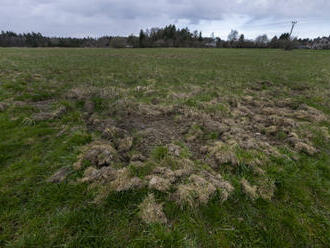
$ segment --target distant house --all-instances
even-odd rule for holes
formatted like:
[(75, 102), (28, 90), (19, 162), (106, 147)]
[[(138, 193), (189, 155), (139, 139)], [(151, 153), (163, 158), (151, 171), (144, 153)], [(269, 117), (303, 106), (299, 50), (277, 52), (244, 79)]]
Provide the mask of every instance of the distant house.
[(311, 45), (311, 48), (314, 49), (330, 49), (330, 37), (321, 37), (323, 38), (318, 38), (313, 41)]
[(300, 49), (311, 49), (311, 46), (308, 44), (304, 45), (298, 45), (297, 48)]
[(215, 48), (217, 45), (216, 41), (214, 40), (212, 41), (208, 41), (210, 42), (205, 43), (205, 47), (211, 48)]

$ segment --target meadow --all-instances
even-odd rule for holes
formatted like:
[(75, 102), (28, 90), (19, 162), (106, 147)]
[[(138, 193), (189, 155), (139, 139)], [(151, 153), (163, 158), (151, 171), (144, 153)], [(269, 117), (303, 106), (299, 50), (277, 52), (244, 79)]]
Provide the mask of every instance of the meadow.
[(328, 247), (330, 242), (330, 51), (259, 49), (121, 49), (0, 48), (0, 247)]

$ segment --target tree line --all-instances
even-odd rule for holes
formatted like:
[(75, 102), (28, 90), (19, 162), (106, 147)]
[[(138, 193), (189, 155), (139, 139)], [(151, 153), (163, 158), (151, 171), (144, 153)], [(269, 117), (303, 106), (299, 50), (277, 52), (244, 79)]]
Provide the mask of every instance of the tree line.
[(290, 33), (282, 33), (279, 37), (275, 36), (270, 39), (265, 34), (259, 36), (253, 40), (245, 38), (244, 34), (239, 34), (237, 30), (232, 30), (228, 35), (227, 39), (216, 38), (212, 33), (211, 37), (203, 37), (202, 32), (196, 30), (191, 32), (188, 28), (178, 28), (174, 25), (168, 25), (162, 28), (154, 28), (141, 30), (138, 36), (132, 35), (127, 37), (113, 36), (105, 36), (98, 38), (91, 38), (49, 37), (44, 36), (40, 33), (28, 33), (18, 34), (14, 32), (8, 31), (0, 33), (0, 47), (100, 47), (123, 48), (142, 48), (165, 47), (199, 47), (228, 48), (281, 48), (289, 50), (299, 48), (330, 49), (330, 37), (321, 37), (314, 39), (299, 39), (290, 37)]

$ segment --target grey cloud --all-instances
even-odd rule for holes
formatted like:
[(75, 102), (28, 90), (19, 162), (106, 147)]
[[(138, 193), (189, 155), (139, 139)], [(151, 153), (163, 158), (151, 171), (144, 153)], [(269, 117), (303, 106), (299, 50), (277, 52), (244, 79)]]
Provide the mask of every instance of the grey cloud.
[(291, 19), (322, 18), (328, 18), (328, 13), (330, 13), (330, 1), (326, 0), (246, 0), (211, 0), (207, 1), (203, 0), (145, 0), (141, 1), (135, 0), (53, 0), (22, 0), (18, 1), (6, 0), (0, 0), (1, 4), (0, 13), (0, 29), (10, 29), (16, 31), (39, 31), (48, 34), (68, 35), (73, 34), (82, 36), (91, 34), (98, 35), (107, 33), (116, 34), (128, 34), (134, 32), (136, 33), (141, 28), (163, 25), (183, 20), (187, 23), (197, 25), (204, 21), (222, 21), (231, 16), (245, 16), (249, 20), (246, 25), (256, 24), (261, 20), (272, 20), (276, 22), (286, 21)]

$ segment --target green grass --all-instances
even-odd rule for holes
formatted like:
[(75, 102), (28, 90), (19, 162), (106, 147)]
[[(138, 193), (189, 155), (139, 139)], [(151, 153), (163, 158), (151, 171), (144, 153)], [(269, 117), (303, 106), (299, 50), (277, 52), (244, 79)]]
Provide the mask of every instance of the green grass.
[[(62, 117), (54, 120), (36, 122), (30, 121), (33, 109), (17, 106), (11, 106), (0, 114), (0, 247), (328, 247), (330, 240), (330, 144), (319, 137), (314, 142), (321, 153), (312, 157), (302, 154), (299, 161), (275, 158), (269, 161), (266, 169), (269, 176), (275, 181), (276, 189), (274, 198), (270, 201), (261, 200), (251, 201), (241, 192), (239, 182), (242, 173), (248, 178), (252, 173), (243, 166), (235, 173), (226, 175), (236, 188), (233, 196), (222, 205), (217, 197), (206, 205), (197, 209), (181, 208), (171, 202), (165, 201), (164, 210), (169, 220), (169, 225), (146, 225), (137, 217), (138, 207), (148, 192), (144, 190), (121, 193), (112, 193), (102, 205), (93, 204), (93, 192), (88, 190), (85, 184), (70, 183), (70, 179), (60, 184), (46, 183), (46, 179), (62, 166), (69, 166), (76, 162), (81, 147), (91, 141), (93, 136), (85, 126), (81, 109), (83, 104), (67, 102), (64, 96), (68, 89), (81, 86), (103, 87), (108, 86), (133, 89), (139, 86), (153, 86), (154, 94), (146, 96), (135, 92), (135, 100), (142, 103), (152, 101), (156, 96), (164, 106), (168, 103), (165, 96), (171, 91), (190, 93), (190, 87), (201, 87), (207, 89), (206, 94), (196, 95), (182, 104), (200, 109), (202, 103), (213, 98), (231, 95), (241, 95), (258, 81), (266, 80), (283, 89), (279, 92), (273, 92), (280, 98), (292, 97), (297, 103), (305, 103), (330, 115), (329, 95), (330, 85), (330, 51), (297, 50), (289, 52), (279, 50), (231, 49), (124, 49), (120, 50), (106, 49), (0, 49), (0, 102), (6, 99), (34, 102), (56, 98), (68, 109)], [(96, 95), (92, 98), (96, 112), (101, 112), (118, 99), (105, 99)], [(154, 161), (166, 160), (167, 148), (159, 147), (153, 151)], [(204, 110), (211, 113), (219, 111), (227, 113), (226, 106), (218, 105)], [(165, 195), (157, 194), (158, 200), (165, 200)], [(216, 134), (210, 133), (208, 138), (216, 140)], [(285, 133), (278, 133), (280, 139), (285, 139)], [(308, 87), (308, 91), (299, 91), (301, 87)], [(321, 125), (330, 128), (329, 121)], [(58, 134), (64, 129), (63, 135)], [(140, 176), (139, 172), (132, 171)]]

